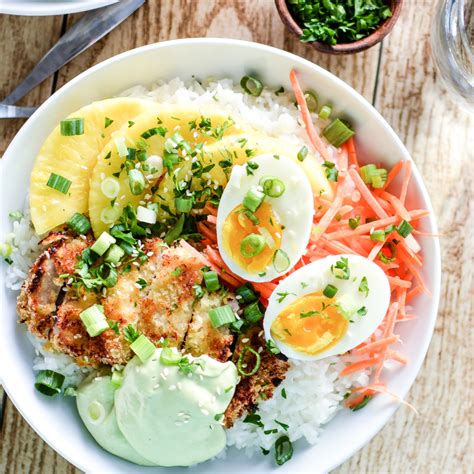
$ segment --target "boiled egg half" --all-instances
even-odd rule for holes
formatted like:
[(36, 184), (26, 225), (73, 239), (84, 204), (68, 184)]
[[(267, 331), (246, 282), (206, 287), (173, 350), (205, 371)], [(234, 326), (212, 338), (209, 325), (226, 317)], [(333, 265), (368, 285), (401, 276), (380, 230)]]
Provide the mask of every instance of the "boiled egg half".
[(290, 158), (277, 155), (265, 154), (254, 157), (243, 165), (235, 165), (220, 200), (217, 218), (217, 232), (219, 251), (225, 263), (231, 271), (248, 281), (257, 282), (270, 281), (290, 270), (302, 256), (309, 241), (314, 212), (313, 197), (310, 183), (302, 168)]
[(304, 360), (316, 360), (345, 353), (360, 344), (372, 334), (383, 320), (390, 302), (390, 287), (388, 279), (382, 269), (371, 261), (361, 256), (349, 255), (337, 255), (324, 258), (302, 267), (281, 281), (270, 297), (264, 320), (265, 339), (273, 341), (283, 354), (290, 358)]

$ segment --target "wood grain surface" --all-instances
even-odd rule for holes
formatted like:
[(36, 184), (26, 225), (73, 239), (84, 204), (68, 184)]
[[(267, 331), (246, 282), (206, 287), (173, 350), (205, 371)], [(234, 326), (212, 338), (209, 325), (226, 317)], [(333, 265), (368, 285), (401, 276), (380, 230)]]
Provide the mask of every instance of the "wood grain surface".
[[(334, 472), (341, 473), (472, 473), (474, 464), (472, 431), (473, 421), (472, 306), (473, 226), (474, 212), (473, 173), (474, 117), (456, 105), (442, 87), (430, 56), (429, 33), (435, 2), (430, 0), (406, 1), (400, 20), (384, 43), (356, 56), (340, 57), (328, 56), (305, 47), (285, 31), (271, 0), (149, 0), (144, 6), (123, 24), (27, 96), (21, 104), (38, 105), (59, 87), (89, 67), (118, 53), (149, 43), (183, 37), (228, 37), (251, 40), (275, 46), (305, 57), (336, 74), (366, 97), (384, 116), (407, 146), (424, 178), (433, 203), (442, 236), (443, 279), (439, 314), (432, 342), (423, 367), (407, 399), (419, 409), (421, 415), (415, 416), (409, 409), (401, 408), (377, 436), (364, 448)], [(14, 17), (2, 15), (0, 19), (1, 66), (0, 71), (0, 96), (6, 96), (60, 35), (64, 27), (75, 21), (79, 16), (40, 18)], [(1, 416), (0, 473), (17, 474), (80, 473), (58, 455), (37, 436), (6, 398)], [(0, 154), (4, 151), (23, 121), (0, 121)]]

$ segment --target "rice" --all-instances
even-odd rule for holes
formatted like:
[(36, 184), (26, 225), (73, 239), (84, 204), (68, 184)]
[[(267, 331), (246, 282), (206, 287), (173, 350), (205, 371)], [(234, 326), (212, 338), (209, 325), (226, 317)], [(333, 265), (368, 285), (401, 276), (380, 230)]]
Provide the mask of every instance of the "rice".
[[(264, 430), (256, 425), (239, 420), (227, 433), (227, 444), (245, 451), (248, 456), (260, 451), (260, 447), (270, 449), (278, 437), (286, 433), (292, 442), (304, 437), (309, 444), (315, 444), (324, 426), (341, 408), (344, 395), (355, 385), (362, 385), (368, 382), (367, 370), (339, 379), (339, 373), (347, 363), (340, 357), (331, 357), (323, 360), (310, 362), (292, 361), (286, 378), (276, 391), (274, 397), (259, 404), (258, 412), (266, 430), (277, 429), (276, 433), (264, 434)], [(300, 146), (305, 145), (305, 131), (300, 122), (298, 109), (294, 106), (292, 94), (286, 93), (276, 96), (272, 90), (264, 89), (260, 97), (253, 97), (242, 93), (240, 88), (228, 79), (219, 80), (211, 79), (201, 82), (194, 79), (187, 82), (177, 78), (167, 82), (160, 82), (150, 88), (137, 86), (123, 92), (120, 96), (142, 98), (158, 102), (199, 108), (217, 107), (237, 120), (242, 119), (256, 130)], [(6, 238), (14, 248), (11, 258), (12, 264), (7, 268), (6, 284), (13, 290), (19, 290), (33, 262), (39, 253), (38, 244), (39, 238), (32, 227), (28, 209), (25, 209), (24, 217), (18, 222), (14, 222), (12, 233)], [(47, 352), (43, 342), (30, 334), (29, 338), (36, 350), (36, 356), (33, 362), (33, 370), (49, 369), (57, 371), (66, 376), (66, 386), (75, 386), (83, 380), (91, 370), (77, 365), (71, 357), (63, 354)], [(333, 153), (334, 148), (328, 147), (329, 154)]]

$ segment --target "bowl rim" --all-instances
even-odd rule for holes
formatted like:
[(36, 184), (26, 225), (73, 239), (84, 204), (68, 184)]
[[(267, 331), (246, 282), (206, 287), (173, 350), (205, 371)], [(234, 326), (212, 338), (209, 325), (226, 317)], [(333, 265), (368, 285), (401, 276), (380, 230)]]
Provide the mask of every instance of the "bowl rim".
[[(429, 213), (428, 219), (434, 232), (438, 234), (436, 219), (430, 198), (422, 178), (408, 151), (399, 137), (382, 116), (372, 105), (369, 101), (341, 79), (318, 65), (297, 55), (272, 46), (249, 41), (223, 38), (186, 38), (154, 43), (129, 50), (107, 59), (87, 69), (66, 83), (46, 100), (19, 130), (5, 151), (4, 156), (0, 161), (0, 175), (3, 175), (6, 164), (14, 160), (14, 156), (8, 153), (20, 139), (22, 134), (44, 110), (49, 108), (56, 100), (73, 88), (85, 78), (99, 70), (105, 68), (114, 63), (126, 60), (131, 57), (156, 49), (171, 48), (182, 45), (211, 45), (247, 48), (256, 50), (289, 59), (292, 63), (310, 68), (327, 77), (363, 102), (377, 118), (380, 123), (388, 132), (406, 159), (412, 161), (412, 174), (418, 192), (422, 195)], [(431, 341), (437, 316), (439, 304), (441, 279), (441, 260), (439, 240), (435, 238), (432, 258), (434, 262), (435, 275), (433, 279), (432, 298), (432, 305), (433, 309), (424, 340), (419, 345), (418, 358), (410, 364), (413, 369), (414, 376), (410, 383), (406, 383), (399, 391), (399, 395), (403, 399), (413, 384), (425, 359), (428, 348)], [(368, 427), (366, 436), (359, 441), (354, 441), (352, 447), (346, 451), (342, 457), (329, 466), (328, 471), (332, 470), (350, 458), (359, 450), (370, 442), (373, 438), (388, 422), (400, 405), (394, 403), (387, 409), (382, 421)], [(76, 467), (87, 472), (86, 466), (54, 446), (53, 442), (42, 427), (30, 421), (23, 408), (17, 404), (14, 396), (15, 390), (5, 384), (6, 378), (3, 378), (5, 392), (22, 416), (36, 433), (55, 451)], [(0, 285), (4, 283), (4, 272), (0, 271)]]
[(3, 0), (0, 4), (0, 13), (5, 14), (19, 16), (50, 16), (77, 13), (96, 9), (116, 3), (121, 0), (88, 0), (62, 1), (59, 5), (55, 2), (42, 2), (40, 3), (28, 1), (19, 3), (14, 1)]
[[(384, 21), (368, 36), (356, 41), (348, 43), (339, 43), (335, 45), (329, 45), (320, 41), (309, 42), (305, 43), (317, 50), (324, 53), (339, 55), (356, 53), (364, 51), (370, 48), (383, 40), (390, 32), (393, 28), (399, 17), (403, 6), (403, 0), (393, 0), (394, 5), (393, 9), (392, 16)], [(287, 0), (275, 0), (275, 4), (280, 17), (286, 28), (294, 35), (299, 38), (303, 33), (302, 29), (295, 19), (293, 15), (290, 11), (287, 4)]]

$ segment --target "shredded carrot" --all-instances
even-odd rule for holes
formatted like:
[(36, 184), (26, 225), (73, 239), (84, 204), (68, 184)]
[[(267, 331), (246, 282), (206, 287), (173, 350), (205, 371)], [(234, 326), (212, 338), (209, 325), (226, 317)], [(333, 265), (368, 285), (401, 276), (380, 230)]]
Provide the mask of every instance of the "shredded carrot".
[(375, 341), (371, 343), (367, 344), (361, 348), (355, 350), (354, 352), (358, 354), (367, 354), (365, 353), (371, 354), (375, 352), (379, 352), (381, 349), (385, 349), (388, 346), (398, 341), (399, 337), (395, 335), (389, 337)]
[(367, 258), (373, 262), (385, 244), (385, 240), (382, 242), (380, 242), (374, 245)]
[(214, 225), (217, 224), (217, 216), (212, 215), (208, 215), (207, 217), (207, 221)]
[(340, 376), (343, 377), (351, 374), (358, 371), (365, 369), (374, 365), (378, 363), (380, 359), (380, 357), (371, 357), (373, 358), (366, 359), (352, 363), (348, 365), (340, 372)]
[(357, 158), (356, 150), (355, 147), (355, 143), (353, 137), (352, 137), (344, 144), (347, 148), (348, 154), (348, 160), (350, 165), (356, 167), (354, 168), (359, 169), (359, 164)]
[(319, 136), (313, 123), (304, 95), (304, 93), (297, 78), (296, 71), (293, 69), (290, 73), (290, 80), (301, 115), (309, 139), (315, 149), (325, 161), (331, 161), (325, 144)]
[(405, 175), (403, 181), (400, 194), (400, 200), (404, 205), (406, 197), (408, 186), (411, 176), (411, 174), (412, 162), (409, 160), (404, 163), (405, 173)]
[(352, 394), (363, 390), (364, 392), (369, 391), (384, 393), (388, 395), (405, 405), (412, 409), (417, 415), (418, 413), (415, 407), (402, 399), (397, 395), (387, 389), (384, 385), (380, 384), (373, 384), (363, 387), (359, 387), (352, 390)]
[(380, 219), (389, 217), (384, 210), (380, 205), (374, 196), (364, 182), (355, 168), (351, 166), (348, 171), (356, 186), (360, 193), (367, 203), (373, 210)]
[(390, 171), (387, 176), (387, 180), (384, 185), (380, 191), (385, 191), (395, 178), (404, 166), (404, 162), (403, 161), (399, 161)]
[(407, 288), (411, 288), (412, 284), (410, 281), (404, 280), (398, 277), (394, 277), (388, 276), (388, 279), (391, 285), (397, 287)]
[(407, 221), (411, 221), (411, 217), (409, 213), (406, 209), (404, 205), (398, 198), (391, 194), (386, 192), (383, 192), (380, 196), (390, 202), (394, 209), (397, 214), (398, 215), (403, 219)]
[(207, 239), (213, 243), (217, 243), (217, 237), (216, 232), (207, 227), (204, 223), (205, 222), (198, 222), (197, 225), (198, 231)]

